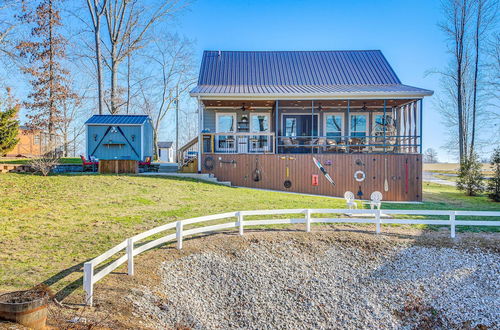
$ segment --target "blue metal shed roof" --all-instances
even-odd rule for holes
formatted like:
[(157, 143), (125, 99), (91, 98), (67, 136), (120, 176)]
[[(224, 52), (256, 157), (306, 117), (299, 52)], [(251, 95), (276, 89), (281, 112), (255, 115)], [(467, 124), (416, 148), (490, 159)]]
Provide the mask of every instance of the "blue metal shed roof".
[(147, 115), (94, 115), (87, 120), (85, 124), (118, 125), (140, 125), (150, 119)]
[(403, 85), (379, 49), (364, 51), (204, 51), (197, 87), (191, 91), (191, 95), (244, 94), (258, 94), (295, 95), (321, 93), (415, 93), (425, 95), (431, 95), (432, 91), (409, 86)]

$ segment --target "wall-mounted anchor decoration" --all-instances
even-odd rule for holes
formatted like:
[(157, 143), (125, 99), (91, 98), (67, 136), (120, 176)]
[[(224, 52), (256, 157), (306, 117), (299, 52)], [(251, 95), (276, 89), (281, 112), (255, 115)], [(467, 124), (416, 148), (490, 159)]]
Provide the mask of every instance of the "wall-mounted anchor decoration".
[(314, 174), (312, 176), (312, 183), (311, 181), (312, 186), (318, 186), (319, 184), (319, 180), (318, 175)]
[(366, 176), (365, 172), (364, 172), (360, 170), (359, 170), (354, 173), (354, 177), (356, 181), (361, 182), (365, 180)]
[(215, 164), (215, 160), (210, 156), (206, 156), (204, 160), (204, 166), (206, 170), (210, 171), (214, 169)]
[(321, 171), (327, 180), (333, 185), (335, 185), (335, 182), (333, 180), (321, 164), (314, 156), (313, 159), (312, 157), (314, 163)]

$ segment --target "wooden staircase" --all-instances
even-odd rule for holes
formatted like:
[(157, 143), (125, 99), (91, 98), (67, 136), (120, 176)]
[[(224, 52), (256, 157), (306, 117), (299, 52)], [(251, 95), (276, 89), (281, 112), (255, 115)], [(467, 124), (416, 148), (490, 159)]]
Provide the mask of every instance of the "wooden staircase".
[(179, 149), (178, 154), (179, 172), (186, 173), (198, 173), (198, 137), (195, 137)]

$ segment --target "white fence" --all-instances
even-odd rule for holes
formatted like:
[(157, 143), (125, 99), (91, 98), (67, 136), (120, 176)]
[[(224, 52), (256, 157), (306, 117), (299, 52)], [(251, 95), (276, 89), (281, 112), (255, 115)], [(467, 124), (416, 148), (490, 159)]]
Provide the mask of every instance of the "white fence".
[[(478, 211), (450, 211), (428, 210), (370, 210), (362, 209), (358, 210), (336, 209), (284, 209), (280, 210), (263, 210), (231, 212), (182, 220), (166, 224), (152, 229), (127, 239), (101, 255), (84, 264), (83, 286), (86, 293), (86, 303), (92, 306), (93, 290), (93, 285), (126, 261), (128, 265), (128, 275), (134, 275), (134, 256), (145, 251), (170, 241), (177, 241), (177, 249), (182, 249), (182, 243), (183, 237), (192, 235), (237, 227), (241, 236), (244, 232), (244, 227), (250, 226), (280, 224), (306, 224), (305, 231), (310, 232), (312, 223), (371, 223), (376, 225), (376, 233), (380, 233), (382, 224), (412, 224), (445, 225), (450, 226), (452, 238), (455, 238), (455, 226), (500, 226), (500, 221), (455, 220), (457, 216), (494, 217), (500, 217), (500, 212)], [(286, 214), (304, 214), (303, 218), (244, 220), (244, 216), (283, 215)], [(234, 217), (236, 221), (184, 230), (184, 226), (197, 223), (225, 219)], [(412, 219), (382, 218), (380, 214), (387, 215), (433, 216), (445, 216), (449, 219)], [(170, 234), (137, 246), (136, 243), (149, 237), (174, 228), (176, 229), (175, 233)], [(97, 266), (114, 256), (124, 249), (126, 253), (96, 272)], [(343, 215), (346, 217), (328, 218), (313, 218), (312, 214), (330, 214)]]

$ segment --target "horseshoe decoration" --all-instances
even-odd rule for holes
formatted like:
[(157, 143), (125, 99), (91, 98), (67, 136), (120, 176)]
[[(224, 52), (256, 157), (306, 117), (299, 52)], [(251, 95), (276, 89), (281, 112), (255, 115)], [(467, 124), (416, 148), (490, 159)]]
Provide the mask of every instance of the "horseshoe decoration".
[(354, 173), (354, 177), (357, 182), (361, 182), (365, 180), (366, 176), (366, 175), (363, 171), (359, 170)]

